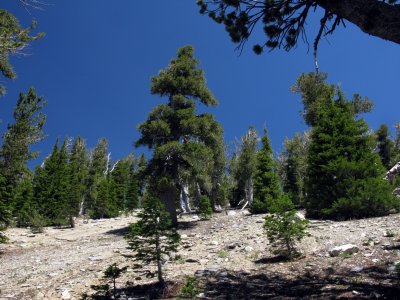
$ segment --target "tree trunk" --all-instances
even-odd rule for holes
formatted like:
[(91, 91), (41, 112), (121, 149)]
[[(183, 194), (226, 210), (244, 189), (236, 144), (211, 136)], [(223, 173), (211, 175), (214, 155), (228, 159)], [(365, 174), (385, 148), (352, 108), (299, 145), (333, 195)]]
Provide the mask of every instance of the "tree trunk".
[(79, 211), (79, 215), (80, 217), (83, 216), (84, 212), (85, 197), (83, 196), (80, 203)]
[(400, 4), (390, 5), (382, 1), (374, 0), (317, 0), (316, 3), (322, 8), (342, 18), (343, 18), (359, 27), (362, 31), (371, 35), (400, 44)]
[(175, 202), (177, 195), (177, 190), (175, 186), (176, 185), (171, 184), (168, 186), (163, 187), (160, 193), (160, 198), (161, 200), (164, 204), (167, 211), (169, 212), (172, 223), (174, 227), (177, 227), (178, 223), (177, 219), (176, 206)]
[(251, 206), (253, 201), (253, 191), (254, 193), (253, 184), (253, 179), (251, 178), (247, 180), (246, 181), (245, 195), (246, 199), (245, 199), (249, 206)]
[(385, 179), (389, 181), (390, 183), (394, 183), (393, 182), (395, 178), (395, 175), (398, 171), (400, 168), (400, 162), (397, 162), (385, 175)]
[(189, 203), (189, 183), (188, 185), (187, 181), (182, 181), (181, 184), (180, 202), (180, 206), (183, 213), (187, 213), (191, 211), (191, 209)]
[[(156, 250), (157, 264), (157, 268), (158, 280), (160, 284), (163, 284), (164, 280), (163, 281), (162, 270), (161, 257), (160, 242), (160, 238), (157, 230), (156, 237)], [(158, 223), (156, 226), (158, 227)]]
[(217, 199), (217, 194), (218, 182), (218, 178), (214, 177), (212, 179), (211, 199), (211, 201), (212, 207), (214, 212), (218, 211), (216, 203)]

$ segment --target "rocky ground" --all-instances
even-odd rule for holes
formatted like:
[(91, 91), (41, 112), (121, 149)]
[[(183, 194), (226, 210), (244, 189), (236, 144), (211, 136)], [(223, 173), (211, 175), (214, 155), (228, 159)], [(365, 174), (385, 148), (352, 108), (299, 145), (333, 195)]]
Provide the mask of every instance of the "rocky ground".
[[(267, 238), (262, 229), (263, 215), (250, 215), (247, 211), (230, 211), (217, 214), (209, 221), (200, 221), (196, 215), (186, 215), (180, 219), (180, 231), (182, 242), (178, 253), (165, 258), (164, 271), (171, 290), (163, 296), (170, 297), (176, 295), (183, 285), (187, 276), (195, 277), (198, 299), (345, 299), (349, 298), (360, 299), (369, 298), (400, 299), (400, 226), (400, 213), (384, 217), (341, 222), (321, 221), (311, 221), (309, 228), (310, 236), (304, 239), (298, 246), (303, 255), (299, 259), (290, 262), (281, 260), (269, 251)], [(6, 233), (10, 240), (8, 244), (0, 246), (0, 299), (81, 299), (83, 294), (95, 294), (91, 286), (103, 284), (104, 270), (112, 263), (128, 267), (127, 272), (116, 282), (121, 299), (145, 299), (150, 297), (148, 292), (155, 289), (154, 278), (147, 278), (146, 274), (154, 270), (154, 266), (144, 266), (138, 271), (132, 268), (133, 264), (124, 236), (130, 223), (136, 221), (134, 216), (103, 220), (90, 220), (86, 223), (79, 219), (75, 229), (46, 228), (43, 234), (31, 234), (29, 229), (9, 229)], [(350, 253), (330, 253), (333, 247), (352, 244)]]

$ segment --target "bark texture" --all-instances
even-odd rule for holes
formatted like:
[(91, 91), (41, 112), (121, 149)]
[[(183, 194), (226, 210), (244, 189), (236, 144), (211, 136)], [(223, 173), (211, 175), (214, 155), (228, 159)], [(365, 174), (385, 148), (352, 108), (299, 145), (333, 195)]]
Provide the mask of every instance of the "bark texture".
[(400, 44), (400, 4), (390, 5), (381, 1), (373, 0), (316, 0), (317, 4), (324, 9), (356, 25), (365, 33), (390, 41)]

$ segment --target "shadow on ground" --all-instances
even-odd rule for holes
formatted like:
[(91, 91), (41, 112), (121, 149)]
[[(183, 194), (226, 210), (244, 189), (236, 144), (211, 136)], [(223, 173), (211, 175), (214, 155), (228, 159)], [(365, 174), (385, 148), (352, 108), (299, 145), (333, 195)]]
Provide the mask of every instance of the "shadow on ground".
[[(197, 299), (255, 300), (260, 299), (400, 299), (399, 274), (388, 272), (388, 263), (377, 266), (373, 266), (357, 273), (345, 272), (337, 272), (332, 268), (320, 270), (305, 271), (301, 276), (290, 278), (286, 275), (269, 271), (268, 266), (253, 272), (236, 272), (223, 269), (211, 272), (206, 270), (197, 270), (196, 275), (196, 289), (199, 293)], [(132, 285), (128, 283), (125, 288), (116, 290), (118, 294), (125, 296), (115, 299), (127, 299), (131, 297), (138, 300), (157, 299), (176, 299), (184, 285), (182, 277), (182, 282), (168, 282), (166, 288), (162, 289), (157, 283), (151, 283), (139, 285)], [(89, 299), (112, 299), (111, 296), (93, 296)]]
[(130, 226), (126, 226), (121, 228), (110, 230), (104, 233), (110, 235), (123, 236), (127, 235), (130, 231)]
[[(182, 287), (183, 283), (177, 282), (167, 281), (162, 287), (158, 282), (154, 282), (150, 283), (133, 285), (133, 284), (128, 282), (124, 288), (120, 288), (116, 289), (115, 294), (118, 295), (114, 298), (113, 295), (113, 291), (110, 290), (108, 293), (102, 292), (97, 293), (90, 296), (83, 295), (81, 299), (105, 300), (107, 299), (127, 299), (132, 297), (136, 300), (168, 299), (175, 299)], [(102, 286), (94, 286), (95, 289), (100, 288)]]
[(331, 268), (324, 270), (315, 270), (315, 272), (308, 271), (300, 276), (293, 278), (288, 278), (282, 274), (269, 272), (267, 267), (263, 270), (257, 271), (257, 274), (247, 274), (235, 272), (223, 272), (207, 278), (201, 279), (205, 299), (246, 299), (250, 300), (259, 299), (399, 299), (400, 295), (399, 276), (388, 273), (387, 266), (383, 266), (367, 268), (356, 274), (348, 272), (344, 273), (337, 273)]

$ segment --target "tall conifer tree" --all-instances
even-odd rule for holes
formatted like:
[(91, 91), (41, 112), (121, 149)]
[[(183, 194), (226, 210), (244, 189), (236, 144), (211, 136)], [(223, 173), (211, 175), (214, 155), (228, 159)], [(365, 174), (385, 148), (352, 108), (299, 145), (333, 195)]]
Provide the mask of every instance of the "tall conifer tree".
[(377, 150), (380, 157), (383, 165), (388, 170), (392, 167), (394, 151), (394, 143), (389, 137), (389, 133), (388, 126), (384, 124), (382, 124), (376, 132)]
[(27, 94), (20, 93), (13, 115), (14, 119), (14, 123), (8, 125), (7, 131), (3, 136), (2, 144), (0, 148), (0, 172), (1, 176), (0, 181), (0, 227), (5, 227), (9, 223), (12, 213), (16, 214), (15, 205), (15, 195), (19, 185), (31, 179), (31, 172), (27, 165), (28, 161), (37, 157), (38, 152), (31, 151), (31, 146), (43, 139), (44, 135), (42, 131), (46, 118), (41, 111), (46, 102), (40, 97), (37, 96), (34, 88), (30, 88)]
[[(149, 167), (151, 173), (152, 185), (158, 192), (159, 196), (165, 205), (175, 225), (177, 224), (176, 207), (175, 202), (181, 189), (181, 172), (189, 169), (194, 163), (190, 159), (202, 156), (210, 146), (205, 143), (213, 135), (218, 124), (210, 114), (195, 115), (196, 101), (207, 106), (218, 104), (216, 100), (205, 84), (205, 78), (202, 70), (198, 69), (199, 62), (193, 56), (194, 49), (189, 45), (178, 50), (178, 57), (172, 60), (169, 66), (165, 69), (160, 71), (158, 75), (152, 78), (151, 93), (168, 97), (168, 103), (159, 105), (150, 113), (148, 119), (138, 127), (142, 137), (136, 142), (137, 146), (144, 145), (155, 151)], [(193, 150), (202, 155), (194, 155)]]
[(275, 162), (272, 156), (272, 150), (266, 129), (265, 128), (261, 140), (262, 145), (256, 156), (256, 168), (254, 176), (254, 200), (249, 209), (254, 213), (264, 213), (268, 211), (268, 207), (282, 195), (282, 191), (280, 181)]
[[(339, 219), (356, 218), (383, 215), (390, 209), (398, 205), (398, 201), (391, 195), (390, 186), (383, 178), (385, 171), (377, 154), (373, 152), (374, 144), (372, 138), (367, 134), (369, 129), (365, 121), (355, 116), (360, 110), (355, 101), (347, 101), (339, 88), (335, 87), (335, 93), (326, 94), (325, 105), (316, 111), (318, 117), (311, 131), (311, 141), (308, 154), (308, 163), (306, 187), (306, 200), (307, 214), (312, 217), (335, 218)], [(325, 84), (329, 90), (330, 85)]]
[(69, 193), (71, 213), (74, 215), (79, 215), (83, 214), (83, 206), (86, 188), (85, 183), (87, 179), (88, 173), (88, 165), (89, 161), (85, 141), (81, 137), (77, 137), (74, 142), (69, 156), (69, 175), (70, 189)]
[(102, 138), (93, 150), (91, 154), (86, 183), (86, 193), (85, 202), (83, 206), (83, 211), (87, 213), (88, 209), (90, 213), (95, 208), (98, 199), (99, 193), (98, 189), (101, 181), (106, 177), (109, 162), (107, 157), (108, 149), (108, 143), (106, 139)]

